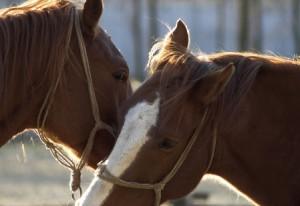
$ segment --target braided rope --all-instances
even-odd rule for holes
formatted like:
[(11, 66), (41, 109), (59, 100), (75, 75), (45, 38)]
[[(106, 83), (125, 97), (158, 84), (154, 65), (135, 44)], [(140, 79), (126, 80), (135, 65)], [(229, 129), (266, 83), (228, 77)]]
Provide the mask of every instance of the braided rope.
[[(95, 174), (103, 180), (119, 186), (124, 187), (135, 189), (153, 190), (155, 194), (155, 201), (154, 205), (159, 206), (161, 201), (161, 196), (162, 192), (166, 185), (176, 174), (186, 159), (190, 152), (199, 135), (202, 130), (207, 116), (208, 110), (206, 110), (200, 123), (193, 134), (186, 147), (179, 158), (170, 172), (159, 182), (154, 184), (133, 182), (123, 180), (111, 174), (106, 167), (102, 162), (99, 163)], [(212, 165), (215, 154), (217, 141), (217, 127), (215, 127), (213, 133), (212, 151), (207, 168), (206, 167), (205, 173), (208, 172)]]
[[(49, 90), (43, 103), (38, 116), (37, 125), (38, 130), (35, 130), (41, 140), (57, 162), (71, 171), (70, 180), (70, 189), (72, 192), (72, 198), (75, 199), (74, 194), (79, 188), (81, 197), (82, 191), (80, 184), (81, 182), (81, 170), (85, 165), (87, 161), (93, 147), (95, 135), (99, 130), (103, 129), (107, 130), (110, 134), (114, 136), (112, 128), (101, 120), (100, 116), (100, 112), (94, 88), (89, 62), (85, 45), (80, 25), (80, 16), (78, 11), (74, 7), (71, 12), (72, 16), (67, 35), (67, 45), (71, 44), (70, 43), (73, 26), (74, 25), (78, 40), (79, 48), (80, 48), (81, 58), (88, 85), (88, 89), (91, 105), (93, 117), (95, 122), (95, 126), (91, 131), (86, 145), (80, 158), (79, 162), (76, 164), (73, 159), (66, 154), (63, 149), (54, 143), (48, 138), (43, 130), (45, 127), (46, 122), (49, 112), (54, 100), (54, 96), (56, 92), (62, 76), (63, 68), (59, 73), (59, 75), (55, 83)], [(64, 65), (60, 65), (62, 69)]]

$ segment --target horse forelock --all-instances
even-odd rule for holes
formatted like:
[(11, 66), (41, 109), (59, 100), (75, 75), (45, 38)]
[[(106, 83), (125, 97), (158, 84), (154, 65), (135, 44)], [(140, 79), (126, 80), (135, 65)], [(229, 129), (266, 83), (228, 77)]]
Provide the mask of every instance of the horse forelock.
[(208, 54), (201, 53), (201, 55), (197, 56), (187, 49), (177, 45), (176, 43), (164, 40), (163, 41), (157, 42), (152, 48), (149, 54), (149, 59), (147, 67), (150, 75), (151, 75), (157, 72), (161, 72), (160, 89), (166, 88), (171, 84), (174, 79), (180, 79), (180, 84), (176, 94), (164, 103), (169, 103), (174, 102), (181, 99), (183, 94), (188, 90), (198, 81), (211, 73), (220, 67), (210, 60)]

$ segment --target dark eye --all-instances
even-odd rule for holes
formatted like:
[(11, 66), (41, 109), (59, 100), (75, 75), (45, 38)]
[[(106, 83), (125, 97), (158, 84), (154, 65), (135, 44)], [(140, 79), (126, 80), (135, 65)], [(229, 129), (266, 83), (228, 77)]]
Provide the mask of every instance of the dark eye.
[(124, 82), (128, 80), (128, 73), (125, 71), (118, 71), (114, 73), (113, 76), (116, 80), (120, 81), (124, 81)]
[(168, 151), (172, 149), (177, 145), (177, 141), (173, 140), (169, 138), (164, 138), (160, 143), (159, 148), (160, 146), (160, 150), (161, 149)]

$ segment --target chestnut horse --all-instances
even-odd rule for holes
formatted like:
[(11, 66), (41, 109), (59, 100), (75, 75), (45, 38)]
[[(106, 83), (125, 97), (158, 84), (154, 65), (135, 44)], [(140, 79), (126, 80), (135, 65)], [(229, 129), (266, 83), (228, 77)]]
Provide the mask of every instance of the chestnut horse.
[(231, 53), (225, 52), (208, 55), (201, 54), (197, 56), (188, 51), (189, 37), (188, 31), (184, 23), (179, 21), (175, 29), (161, 42), (155, 45), (150, 54), (149, 66), (153, 74), (130, 98), (126, 104), (128, 110), (123, 127), (115, 146), (107, 161), (99, 164), (99, 171), (87, 191), (76, 205), (85, 206), (149, 206), (158, 205), (164, 201), (181, 197), (191, 192), (199, 182), (204, 174), (209, 173), (223, 177), (258, 204), (274, 206), (300, 206), (300, 149), (300, 128), (298, 122), (300, 118), (300, 63), (286, 58), (248, 53)]
[[(103, 8), (102, 0), (86, 0), (82, 10), (80, 5), (67, 0), (30, 0), (19, 6), (6, 9), (0, 11), (0, 138), (0, 146), (4, 145), (11, 137), (29, 128), (36, 128), (46, 136), (45, 142), (51, 149), (55, 148), (53, 143), (58, 143), (69, 149), (77, 156), (81, 155), (88, 141), (91, 149), (89, 159), (85, 153), (85, 160), (92, 167), (96, 168), (96, 164), (109, 154), (115, 142), (114, 133), (116, 136), (120, 128), (120, 106), (132, 92), (128, 78), (129, 69), (126, 62), (105, 31), (100, 28), (98, 24)], [(97, 124), (91, 135), (90, 133), (95, 124), (95, 120)], [(89, 141), (89, 135), (94, 137), (93, 141)]]

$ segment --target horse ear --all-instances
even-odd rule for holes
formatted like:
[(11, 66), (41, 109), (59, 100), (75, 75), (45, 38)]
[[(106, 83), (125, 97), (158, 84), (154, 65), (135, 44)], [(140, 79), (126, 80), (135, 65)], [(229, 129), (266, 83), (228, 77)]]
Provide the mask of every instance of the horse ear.
[(185, 23), (180, 19), (178, 21), (177, 19), (176, 27), (169, 33), (168, 37), (170, 41), (174, 42), (179, 45), (185, 48), (188, 48), (190, 40), (189, 31)]
[(97, 26), (103, 11), (103, 4), (102, 0), (86, 0), (86, 2), (85, 2), (82, 16), (83, 20), (83, 24), (85, 28), (86, 30), (87, 28), (88, 33), (94, 33), (94, 31)]
[(197, 82), (194, 88), (195, 90), (196, 88), (197, 98), (199, 101), (205, 105), (209, 104), (218, 98), (218, 97), (224, 90), (226, 86), (230, 80), (235, 70), (235, 66), (231, 63), (226, 66), (220, 70), (214, 72), (206, 77), (205, 77)]

